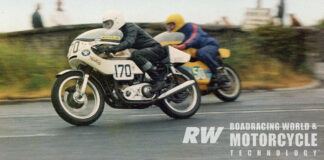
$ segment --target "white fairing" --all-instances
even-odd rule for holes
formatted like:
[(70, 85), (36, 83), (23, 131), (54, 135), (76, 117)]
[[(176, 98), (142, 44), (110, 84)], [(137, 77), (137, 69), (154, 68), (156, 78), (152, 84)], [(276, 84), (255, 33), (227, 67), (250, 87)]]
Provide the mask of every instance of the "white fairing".
[[(91, 46), (94, 45), (94, 42), (75, 41), (74, 44), (71, 45), (68, 56), (70, 65), (74, 70), (81, 63), (87, 64), (91, 66), (100, 72), (104, 74), (115, 74), (116, 70), (115, 65), (129, 65), (131, 70), (131, 74), (141, 74), (143, 73), (135, 63), (131, 60), (122, 60), (104, 59), (95, 54), (91, 49)], [(73, 53), (73, 49), (74, 49), (77, 44), (79, 46), (77, 51)], [(130, 76), (129, 78), (130, 80), (134, 77)], [(75, 59), (71, 57), (76, 56)], [(122, 52), (127, 52), (127, 50), (126, 50)]]
[(170, 46), (167, 47), (169, 47), (170, 61), (172, 63), (185, 63), (189, 61), (190, 61), (191, 56), (188, 54), (182, 51)]
[(128, 60), (130, 54), (128, 50), (124, 50), (122, 56), (119, 56), (120, 58), (122, 57), (124, 59), (109, 58), (111, 59), (104, 59), (93, 52), (91, 48), (93, 45), (102, 44), (110, 46), (118, 45), (123, 36), (122, 32), (118, 30), (113, 30), (111, 29), (109, 30), (101, 28), (103, 29), (96, 29), (88, 31), (78, 36), (72, 43), (69, 49), (68, 56), (70, 66), (74, 69), (77, 69), (80, 64), (84, 64), (92, 66), (96, 70), (102, 73), (102, 74), (111, 75), (117, 80), (131, 80), (134, 78), (134, 74), (141, 74), (143, 73), (139, 68), (132, 60)]
[[(84, 64), (89, 65), (103, 74), (109, 75), (113, 75), (114, 79), (119, 80), (131, 80), (134, 78), (134, 74), (143, 74), (140, 68), (131, 60), (129, 60), (131, 53), (127, 50), (122, 51), (122, 54), (116, 54), (121, 56), (115, 56), (105, 59), (99, 56), (93, 52), (91, 48), (93, 45), (102, 44), (110, 46), (118, 45), (120, 42), (123, 36), (122, 32), (118, 30), (96, 29), (84, 33), (78, 36), (72, 43), (69, 49), (68, 56), (70, 66), (74, 69), (77, 69), (80, 64)], [(190, 59), (190, 55), (175, 48), (169, 46), (169, 50), (170, 60), (171, 63), (187, 63)]]

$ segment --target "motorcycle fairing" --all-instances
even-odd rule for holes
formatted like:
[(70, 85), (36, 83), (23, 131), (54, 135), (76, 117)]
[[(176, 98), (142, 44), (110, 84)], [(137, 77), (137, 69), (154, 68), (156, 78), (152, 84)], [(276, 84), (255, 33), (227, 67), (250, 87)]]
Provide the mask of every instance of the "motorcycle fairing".
[(207, 90), (207, 86), (210, 82), (212, 76), (212, 72), (211, 71), (207, 65), (200, 61), (197, 61), (193, 62), (188, 62), (181, 66), (184, 69), (193, 75), (198, 84), (200, 89), (203, 90)]
[[(218, 49), (220, 56), (224, 59), (228, 58), (232, 55), (231, 54), (229, 49), (222, 48), (219, 48), (219, 51)], [(196, 48), (189, 48), (185, 50), (184, 51), (184, 52), (190, 55), (192, 56), (190, 57), (196, 58), (196, 54), (197, 50)]]
[[(91, 46), (93, 45), (93, 42), (92, 42), (91, 42), (78, 41), (73, 43), (79, 44), (78, 46), (78, 50), (73, 50), (73, 45), (71, 45), (70, 50), (68, 56), (70, 65), (73, 69), (77, 69), (77, 68), (80, 64), (85, 63), (91, 66), (103, 74), (110, 75), (115, 75), (119, 67), (117, 66), (129, 66), (129, 67), (131, 74), (129, 77), (124, 76), (124, 78), (118, 80), (130, 80), (132, 79), (134, 74), (143, 74), (143, 73), (140, 69), (132, 60), (128, 60), (129, 56), (119, 56), (124, 59), (104, 59), (100, 57), (91, 50)], [(122, 51), (125, 52), (127, 51)]]
[(168, 51), (169, 49), (170, 62), (173, 63), (185, 63), (190, 61), (191, 56), (188, 54), (182, 51), (170, 46), (167, 47), (169, 47)]

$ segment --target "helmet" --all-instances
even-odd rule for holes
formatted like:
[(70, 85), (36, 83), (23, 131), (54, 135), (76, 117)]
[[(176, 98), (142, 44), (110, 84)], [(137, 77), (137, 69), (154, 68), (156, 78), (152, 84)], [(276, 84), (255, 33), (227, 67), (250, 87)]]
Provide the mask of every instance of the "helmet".
[(167, 18), (166, 23), (167, 24), (174, 23), (175, 27), (171, 30), (171, 32), (175, 32), (177, 31), (185, 25), (185, 22), (183, 18), (180, 14), (172, 14)]
[(115, 10), (111, 10), (107, 12), (106, 12), (105, 16), (104, 16), (102, 21), (103, 25), (104, 28), (111, 29), (116, 29), (116, 30), (121, 28), (125, 23), (125, 19), (123, 13), (121, 11)]

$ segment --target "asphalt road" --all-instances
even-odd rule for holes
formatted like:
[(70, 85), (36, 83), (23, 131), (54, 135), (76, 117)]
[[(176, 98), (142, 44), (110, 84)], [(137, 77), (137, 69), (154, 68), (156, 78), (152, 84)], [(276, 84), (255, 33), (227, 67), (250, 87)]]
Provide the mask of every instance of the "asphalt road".
[[(225, 103), (212, 96), (203, 97), (203, 103), (199, 111), (194, 117), (184, 120), (173, 120), (162, 113), (157, 107), (141, 110), (118, 110), (107, 107), (99, 120), (91, 126), (85, 127), (77, 127), (69, 125), (58, 117), (49, 102), (32, 103), (0, 106), (0, 160), (35, 160), (42, 159), (65, 160), (70, 159), (83, 160), (113, 159), (117, 160), (128, 159), (134, 160), (157, 159), (251, 159), (324, 159), (324, 88), (317, 89), (293, 91), (243, 93), (237, 102)], [(289, 122), (316, 123), (317, 129), (313, 130), (299, 131), (254, 131), (267, 133), (274, 132), (277, 136), (280, 132), (287, 133), (317, 133), (317, 146), (309, 147), (305, 146), (299, 147), (294, 146), (278, 147), (236, 147), (230, 146), (230, 134), (238, 131), (230, 130), (230, 123), (237, 122), (268, 122), (276, 123)], [(225, 127), (216, 143), (203, 144), (198, 140), (198, 144), (182, 144), (187, 127)], [(275, 155), (278, 149), (281, 153), (280, 157)], [(262, 151), (261, 155), (256, 155), (257, 150)], [(298, 157), (292, 154), (298, 150)], [(252, 153), (251, 158), (248, 154), (250, 149)], [(270, 156), (266, 154), (267, 150), (271, 152)], [(312, 152), (316, 151), (316, 157)], [(305, 149), (308, 154), (304, 155)]]

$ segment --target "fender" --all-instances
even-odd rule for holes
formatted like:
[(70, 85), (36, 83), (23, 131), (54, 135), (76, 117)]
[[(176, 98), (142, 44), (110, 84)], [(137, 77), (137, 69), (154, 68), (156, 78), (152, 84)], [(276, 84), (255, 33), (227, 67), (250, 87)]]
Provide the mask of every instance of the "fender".
[(57, 74), (56, 77), (57, 78), (58, 78), (63, 75), (68, 73), (71, 72), (82, 73), (80, 74), (84, 75), (84, 72), (82, 70), (78, 70), (68, 69), (66, 70), (64, 70)]
[[(66, 74), (71, 72), (80, 73), (81, 73), (83, 77), (84, 73), (82, 70), (78, 70), (68, 69), (66, 70), (64, 70), (57, 74), (56, 77), (57, 78), (58, 78)], [(106, 95), (106, 90), (104, 88), (102, 84), (96, 77), (92, 76), (90, 76), (90, 79), (95, 81), (95, 83), (97, 83), (103, 91), (103, 92), (106, 97), (107, 93)]]

